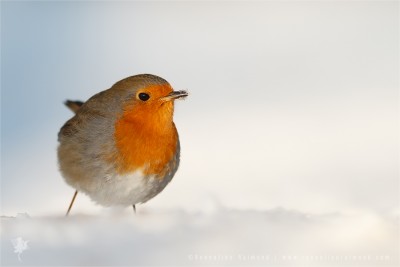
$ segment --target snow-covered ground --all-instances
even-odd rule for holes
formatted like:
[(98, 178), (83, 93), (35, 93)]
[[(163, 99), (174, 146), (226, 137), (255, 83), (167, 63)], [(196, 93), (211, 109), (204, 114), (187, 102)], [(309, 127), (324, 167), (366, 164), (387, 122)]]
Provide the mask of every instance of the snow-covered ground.
[(367, 213), (363, 214), (310, 214), (279, 208), (264, 211), (246, 210), (232, 210), (221, 207), (213, 212), (190, 213), (178, 210), (151, 210), (141, 209), (136, 215), (118, 211), (97, 216), (76, 214), (69, 217), (43, 217), (33, 218), (26, 214), (20, 214), (15, 217), (1, 217), (1, 265), (53, 266), (100, 265), (123, 265), (127, 266), (146, 265), (168, 266), (175, 265), (187, 266), (196, 265), (295, 265), (318, 266), (334, 265), (341, 266), (398, 266), (399, 231), (398, 216), (383, 217), (376, 214)]

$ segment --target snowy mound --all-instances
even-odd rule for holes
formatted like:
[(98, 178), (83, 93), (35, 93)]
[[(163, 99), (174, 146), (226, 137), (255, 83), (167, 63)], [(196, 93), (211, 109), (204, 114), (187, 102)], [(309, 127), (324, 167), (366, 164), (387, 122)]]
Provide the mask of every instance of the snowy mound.
[(107, 217), (76, 215), (70, 217), (32, 218), (28, 216), (2, 217), (1, 230), (1, 266), (10, 265), (60, 266), (71, 265), (183, 265), (273, 265), (280, 264), (316, 266), (329, 264), (340, 265), (396, 265), (398, 249), (398, 218), (382, 218), (375, 215), (345, 215), (339, 214), (317, 215), (309, 215), (294, 211), (278, 208), (262, 212), (221, 209), (213, 213), (189, 213), (181, 211), (155, 211), (128, 216), (107, 215)]

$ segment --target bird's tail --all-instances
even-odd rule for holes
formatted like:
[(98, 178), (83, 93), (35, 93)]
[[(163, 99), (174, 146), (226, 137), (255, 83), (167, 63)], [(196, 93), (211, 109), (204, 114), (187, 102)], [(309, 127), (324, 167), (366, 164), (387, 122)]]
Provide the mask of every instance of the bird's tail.
[(80, 109), (79, 108), (85, 103), (81, 101), (76, 101), (66, 100), (64, 103), (69, 109), (75, 113), (78, 113), (76, 112)]

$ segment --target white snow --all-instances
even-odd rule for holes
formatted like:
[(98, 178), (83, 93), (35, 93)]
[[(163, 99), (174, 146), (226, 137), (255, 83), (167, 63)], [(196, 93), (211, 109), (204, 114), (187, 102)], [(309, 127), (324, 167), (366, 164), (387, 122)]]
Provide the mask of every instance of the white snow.
[[(397, 215), (385, 216), (370, 213), (340, 214), (308, 214), (297, 211), (280, 208), (265, 211), (245, 210), (232, 210), (221, 207), (213, 212), (190, 213), (179, 210), (147, 210), (143, 208), (136, 214), (114, 212), (99, 216), (75, 215), (68, 217), (44, 217), (32, 218), (25, 214), (14, 217), (3, 216), (1, 222), (1, 265), (52, 266), (127, 265), (131, 266), (152, 265), (172, 266), (213, 265), (275, 265), (279, 264), (317, 266), (327, 265), (374, 266), (398, 266), (399, 227)], [(17, 237), (28, 243), (28, 248), (20, 253), (21, 263), (11, 241)]]

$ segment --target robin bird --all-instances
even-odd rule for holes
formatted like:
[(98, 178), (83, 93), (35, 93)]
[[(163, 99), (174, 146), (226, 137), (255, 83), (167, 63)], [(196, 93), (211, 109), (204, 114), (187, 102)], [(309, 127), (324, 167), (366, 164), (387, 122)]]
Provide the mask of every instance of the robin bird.
[(136, 211), (136, 204), (146, 202), (161, 192), (171, 180), (177, 171), (180, 160), (180, 146), (178, 133), (173, 121), (174, 105), (174, 100), (187, 97), (187, 91), (175, 91), (167, 81), (160, 77), (148, 74), (142, 74), (126, 78), (116, 83), (109, 89), (96, 94), (84, 103), (77, 101), (68, 101), (64, 103), (77, 114), (63, 125), (58, 135), (59, 142), (58, 155), (60, 171), (66, 182), (76, 190), (67, 212), (68, 216), (78, 191), (86, 194), (95, 202), (104, 206), (132, 206)]

